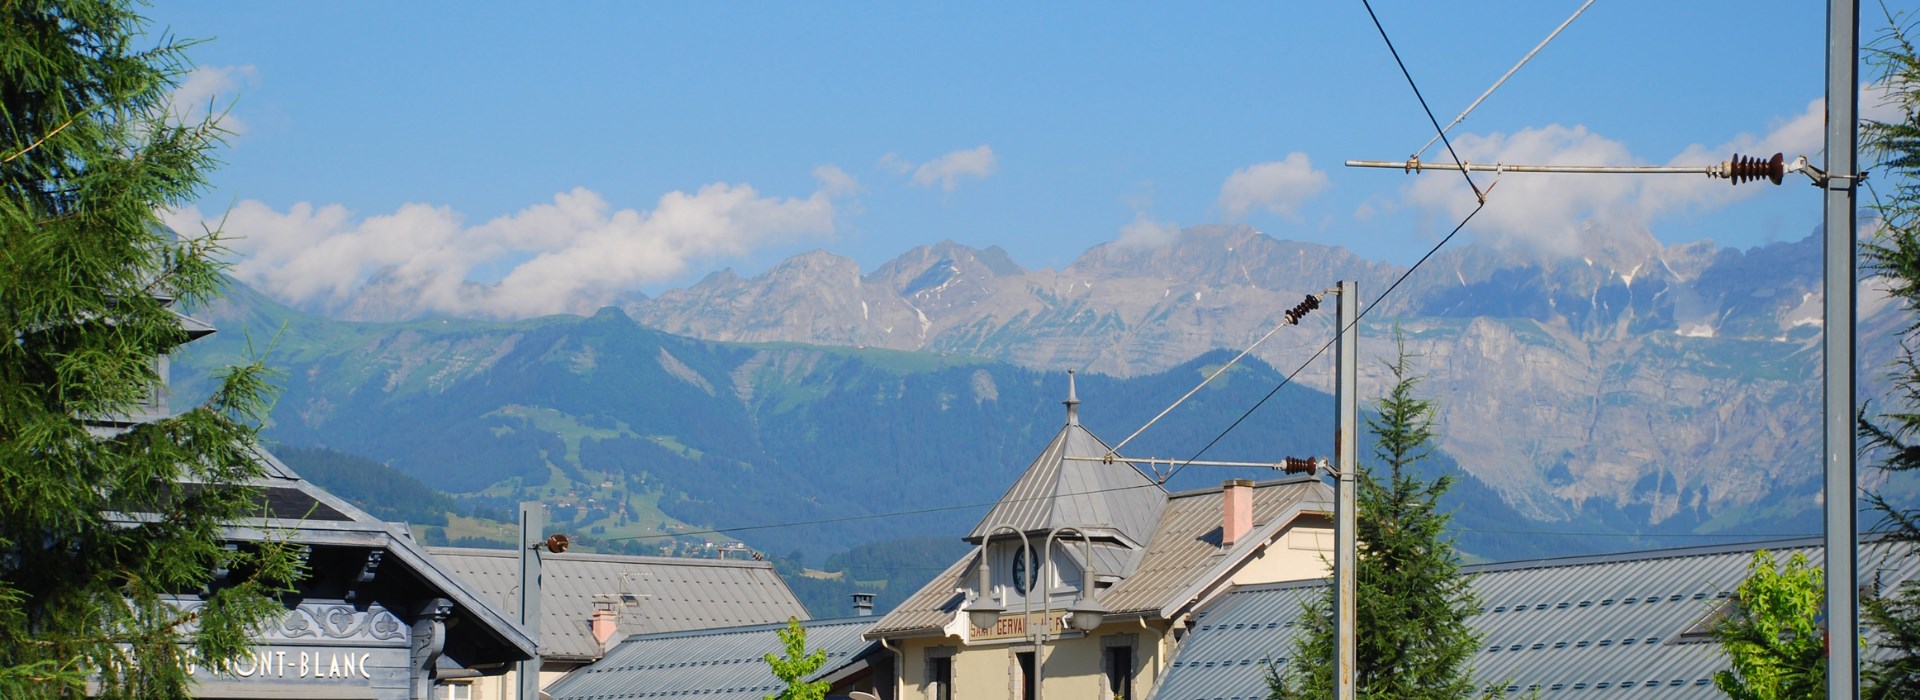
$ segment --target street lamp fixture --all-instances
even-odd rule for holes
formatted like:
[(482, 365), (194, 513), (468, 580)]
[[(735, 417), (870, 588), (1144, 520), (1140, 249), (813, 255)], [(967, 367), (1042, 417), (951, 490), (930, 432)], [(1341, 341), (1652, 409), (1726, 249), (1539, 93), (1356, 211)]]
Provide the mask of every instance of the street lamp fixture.
[(1081, 597), (1077, 599), (1067, 607), (1068, 617), (1068, 622), (1074, 629), (1084, 632), (1090, 632), (1098, 628), (1104, 621), (1105, 615), (1109, 612), (1107, 608), (1083, 593)]
[[(989, 529), (982, 541), (979, 565), (978, 590), (973, 600), (964, 607), (968, 614), (969, 620), (974, 628), (989, 629), (995, 625), (1005, 608), (995, 603), (989, 594), (990, 586), (988, 561), (989, 547), (992, 537), (1002, 531), (1009, 531), (1020, 537), (1023, 545), (1018, 556), (1025, 557), (1030, 550), (1030, 542), (1025, 533), (1009, 525), (1001, 524)], [(1024, 616), (1031, 618), (1031, 595), (1022, 596)]]
[(965, 607), (968, 614), (970, 622), (974, 628), (987, 629), (996, 624), (999, 618), (1005, 611), (1004, 607), (997, 605), (983, 593), (978, 596)]
[(1052, 565), (1051, 549), (1054, 539), (1066, 531), (1080, 536), (1082, 548), (1082, 557), (1085, 566), (1079, 592), (1076, 598), (1066, 609), (1068, 616), (1067, 623), (1074, 629), (1085, 632), (1099, 628), (1109, 610), (1094, 598), (1094, 590), (1096, 579), (1095, 563), (1091, 553), (1091, 539), (1085, 532), (1070, 526), (1062, 526), (1051, 531), (1046, 540), (1047, 563), (1051, 571)]

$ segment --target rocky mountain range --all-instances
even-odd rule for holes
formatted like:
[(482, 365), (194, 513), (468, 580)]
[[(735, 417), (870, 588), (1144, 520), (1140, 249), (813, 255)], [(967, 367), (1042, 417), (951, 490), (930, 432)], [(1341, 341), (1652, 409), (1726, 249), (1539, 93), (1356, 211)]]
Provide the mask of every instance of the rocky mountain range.
[[(694, 284), (593, 315), (506, 322), (424, 319), (395, 323), (352, 323), (303, 315), (249, 295), (210, 312), (221, 326), (281, 324), (281, 353), (294, 379), (270, 434), (297, 444), (327, 444), (387, 462), (459, 492), (536, 476), (537, 466), (611, 473), (604, 446), (679, 465), (652, 483), (674, 491), (660, 508), (689, 523), (715, 522), (711, 469), (758, 473), (754, 507), (785, 513), (883, 511), (876, 502), (919, 489), (971, 494), (979, 484), (942, 473), (874, 480), (871, 461), (918, 459), (918, 440), (936, 438), (946, 452), (989, 461), (987, 477), (1016, 468), (1026, 446), (1013, 438), (1047, 428), (1043, 379), (1067, 368), (1109, 377), (1127, 405), (1109, 416), (1115, 440), (1185, 390), (1209, 367), (1273, 329), (1283, 310), (1345, 278), (1358, 281), (1362, 299), (1362, 396), (1378, 396), (1397, 330), (1439, 404), (1441, 447), (1487, 496), (1472, 507), (1544, 524), (1603, 526), (1616, 533), (1717, 535), (1813, 533), (1819, 510), (1819, 254), (1817, 236), (1740, 251), (1702, 242), (1667, 247), (1644, 229), (1588, 229), (1559, 252), (1475, 244), (1447, 247), (1416, 271), (1364, 259), (1340, 247), (1276, 239), (1248, 227), (1204, 226), (1160, 247), (1097, 246), (1063, 269), (1028, 270), (999, 248), (976, 249), (950, 242), (916, 248), (868, 273), (848, 258), (821, 251), (798, 255), (752, 278), (719, 271)], [(1170, 454), (1195, 447), (1288, 374), (1301, 390), (1280, 410), (1319, 422), (1333, 369), (1323, 349), (1335, 330), (1330, 303), (1295, 327), (1281, 328), (1252, 353), (1258, 363), (1233, 392), (1182, 410), (1183, 427), (1152, 444)], [(1865, 285), (1861, 301), (1862, 378), (1873, 379), (1893, 356), (1894, 334), (1908, 319)], [(1269, 423), (1252, 443), (1315, 445)], [(854, 488), (829, 487), (852, 473), (866, 479)]]
[[(1642, 526), (1672, 525), (1716, 531), (1760, 516), (1808, 515), (1818, 506), (1819, 248), (1816, 236), (1745, 250), (1719, 248), (1708, 242), (1663, 247), (1648, 230), (1588, 228), (1568, 253), (1469, 245), (1446, 248), (1381, 301), (1363, 323), (1363, 358), (1390, 355), (1393, 327), (1402, 330), (1440, 400), (1442, 447), (1532, 518), (1561, 521), (1594, 504), (1620, 510)], [(694, 337), (732, 341), (788, 341), (986, 356), (1034, 368), (1073, 368), (1122, 376), (1160, 371), (1215, 348), (1242, 348), (1273, 326), (1282, 310), (1344, 278), (1358, 281), (1364, 304), (1371, 304), (1407, 270), (1360, 258), (1343, 248), (1275, 239), (1246, 226), (1189, 228), (1169, 247), (1139, 248), (1112, 242), (1093, 248), (1063, 269), (1025, 270), (998, 248), (979, 250), (949, 242), (914, 249), (866, 274), (850, 259), (823, 252), (800, 255), (750, 279), (722, 270), (694, 285), (628, 304), (625, 309), (643, 325)], [(1324, 312), (1262, 344), (1253, 354), (1283, 371), (1302, 366), (1331, 336), (1331, 314)], [(1869, 293), (1862, 303), (1863, 376), (1872, 377), (1891, 355), (1891, 333), (1902, 321)], [(1330, 389), (1331, 367), (1323, 357), (1297, 379), (1322, 391)], [(1363, 395), (1378, 395), (1382, 373), (1376, 362), (1363, 368)]]

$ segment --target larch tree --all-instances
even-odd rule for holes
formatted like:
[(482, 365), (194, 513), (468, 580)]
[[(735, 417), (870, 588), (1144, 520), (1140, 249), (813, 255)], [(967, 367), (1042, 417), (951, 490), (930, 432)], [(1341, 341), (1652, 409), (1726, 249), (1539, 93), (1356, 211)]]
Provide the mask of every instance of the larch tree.
[[(1358, 698), (1455, 699), (1477, 694), (1469, 662), (1481, 639), (1468, 623), (1478, 606), (1446, 528), (1451, 515), (1438, 509), (1438, 499), (1452, 486), (1451, 475), (1424, 479), (1414, 470), (1419, 461), (1431, 455), (1436, 434), (1433, 426), (1434, 402), (1416, 394), (1421, 377), (1415, 375), (1403, 336), (1397, 336), (1397, 357), (1385, 365), (1395, 382), (1367, 424), (1376, 444), (1374, 458), (1357, 474), (1357, 635), (1355, 688)], [(1303, 626), (1288, 664), (1268, 667), (1270, 697), (1279, 699), (1331, 697), (1334, 671), (1333, 590), (1307, 602)]]
[[(1888, 12), (1886, 30), (1868, 46), (1867, 57), (1892, 118), (1887, 121), (1869, 120), (1861, 126), (1861, 148), (1875, 168), (1872, 207), (1878, 220), (1877, 230), (1863, 245), (1866, 266), (1905, 314), (1920, 312), (1920, 102), (1920, 59), (1904, 16)], [(1887, 700), (1920, 697), (1920, 582), (1908, 581), (1897, 588), (1861, 599), (1863, 621), (1872, 631), (1878, 658), (1863, 665), (1862, 697)], [(1892, 389), (1879, 405), (1862, 410), (1857, 426), (1867, 454), (1888, 475), (1920, 474), (1920, 360), (1915, 353), (1920, 336), (1920, 320), (1899, 330), (1900, 353), (1889, 373)], [(1897, 502), (1878, 491), (1867, 494), (1868, 503), (1882, 516), (1880, 527), (1895, 542), (1899, 556), (1920, 556), (1920, 508)]]
[[(183, 43), (146, 34), (145, 21), (123, 0), (0, 0), (0, 328), (0, 567), (0, 697), (178, 697), (190, 694), (192, 666), (219, 669), (249, 649), (255, 625), (285, 611), (276, 597), (298, 569), (291, 549), (270, 544), (228, 548), (223, 524), (259, 512), (259, 493), (246, 485), (262, 473), (252, 449), (270, 391), (259, 363), (228, 370), (208, 400), (174, 416), (147, 416), (145, 407), (162, 387), (158, 358), (188, 338), (169, 303), (205, 300), (223, 285), (217, 235), (178, 238), (161, 224), (158, 210), (187, 202), (202, 186), (221, 136), (215, 119), (184, 120), (174, 116), (168, 98), (188, 68)], [(185, 594), (203, 604), (191, 615), (178, 603)]]

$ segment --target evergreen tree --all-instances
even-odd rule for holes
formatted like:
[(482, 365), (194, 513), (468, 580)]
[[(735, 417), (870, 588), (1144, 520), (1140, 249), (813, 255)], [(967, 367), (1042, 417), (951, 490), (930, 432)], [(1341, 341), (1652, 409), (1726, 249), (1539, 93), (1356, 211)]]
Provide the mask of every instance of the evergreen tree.
[[(1861, 147), (1876, 164), (1874, 208), (1880, 223), (1878, 231), (1863, 247), (1868, 269), (1887, 282), (1887, 291), (1906, 313), (1920, 312), (1920, 178), (1920, 70), (1920, 56), (1910, 38), (1911, 29), (1901, 16), (1888, 13), (1888, 28), (1868, 49), (1869, 60), (1897, 117), (1892, 121), (1868, 121), (1861, 126)], [(1920, 582), (1910, 581), (1891, 591), (1861, 600), (1863, 621), (1877, 631), (1875, 644), (1883, 655), (1863, 667), (1863, 697), (1888, 699), (1920, 697)], [(1880, 460), (1878, 467), (1888, 473), (1920, 473), (1920, 359), (1915, 358), (1916, 340), (1920, 340), (1920, 321), (1900, 331), (1901, 352), (1891, 372), (1892, 394), (1876, 416), (1863, 409), (1857, 428), (1868, 454)], [(1868, 503), (1883, 516), (1881, 527), (1902, 547), (1901, 556), (1915, 556), (1920, 546), (1920, 508), (1902, 506), (1875, 492), (1867, 494)]]
[[(1375, 458), (1357, 474), (1357, 636), (1355, 686), (1357, 697), (1389, 699), (1462, 698), (1475, 692), (1468, 661), (1481, 641), (1467, 623), (1478, 607), (1446, 531), (1450, 515), (1437, 510), (1437, 501), (1453, 483), (1447, 474), (1427, 480), (1416, 474), (1415, 465), (1433, 450), (1433, 401), (1415, 394), (1420, 378), (1413, 374), (1403, 337), (1397, 336), (1398, 354), (1386, 367), (1396, 382), (1367, 423), (1375, 441)], [(1334, 671), (1333, 590), (1306, 603), (1303, 634), (1295, 640), (1291, 662), (1284, 668), (1268, 667), (1268, 681), (1272, 698), (1323, 698), (1331, 696)]]
[(1818, 697), (1825, 693), (1826, 642), (1818, 621), (1825, 594), (1823, 572), (1810, 564), (1804, 554), (1795, 552), (1781, 568), (1768, 551), (1754, 552), (1748, 577), (1738, 588), (1731, 612), (1712, 626), (1712, 634), (1728, 657), (1732, 668), (1715, 673), (1714, 685), (1732, 700), (1794, 700)]
[(775, 676), (787, 685), (778, 696), (765, 696), (765, 700), (822, 700), (831, 684), (824, 682), (810, 682), (805, 680), (820, 668), (826, 661), (825, 649), (817, 649), (810, 654), (806, 652), (806, 631), (795, 618), (790, 618), (786, 628), (777, 632), (784, 648), (785, 657), (777, 657), (771, 653), (764, 655)]
[[(160, 224), (157, 210), (186, 203), (201, 185), (221, 133), (211, 119), (186, 124), (169, 115), (168, 97), (187, 67), (181, 43), (165, 39), (146, 49), (143, 20), (123, 0), (0, 1), (0, 329), (0, 545), (0, 697), (179, 697), (188, 694), (190, 665), (219, 668), (248, 650), (252, 625), (284, 611), (274, 597), (296, 566), (288, 548), (266, 545), (225, 550), (222, 523), (257, 511), (259, 494), (241, 485), (262, 473), (251, 449), (268, 391), (260, 365), (231, 369), (209, 401), (174, 417), (133, 424), (112, 419), (138, 415), (162, 378), (156, 358), (187, 339), (167, 300), (190, 302), (214, 295), (221, 284), (217, 235), (178, 240)], [(171, 601), (197, 592), (202, 605), (191, 615)], [(215, 583), (216, 569), (233, 574)]]

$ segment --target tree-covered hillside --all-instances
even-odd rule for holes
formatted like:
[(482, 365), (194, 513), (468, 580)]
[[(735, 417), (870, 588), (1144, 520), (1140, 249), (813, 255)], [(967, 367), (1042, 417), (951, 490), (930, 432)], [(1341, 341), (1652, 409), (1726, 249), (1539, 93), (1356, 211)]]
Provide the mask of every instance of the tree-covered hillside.
[[(244, 296), (235, 304), (205, 312), (224, 332), (192, 347), (176, 364), (179, 390), (189, 394), (206, 381), (199, 368), (245, 353), (248, 337), (276, 337), (268, 363), (285, 371), (285, 390), (266, 434), (283, 444), (323, 446), (386, 463), (436, 489), (495, 506), (537, 497), (553, 505), (555, 526), (571, 528), (611, 551), (682, 554), (731, 537), (769, 555), (796, 552), (812, 562), (862, 544), (922, 536), (958, 539), (1031, 461), (1063, 423), (1067, 375), (961, 356), (786, 344), (731, 344), (695, 340), (653, 331), (610, 308), (590, 317), (551, 317), (513, 323), (435, 319), (392, 324), (331, 322)], [(1289, 456), (1331, 456), (1332, 398), (1292, 384), (1266, 398), (1284, 375), (1251, 359), (1213, 383), (1124, 449), (1130, 456), (1177, 460), (1193, 458), (1256, 403), (1262, 406), (1204, 453), (1210, 459), (1264, 461)], [(1162, 373), (1125, 379), (1085, 374), (1078, 381), (1083, 423), (1111, 443), (1124, 438), (1231, 356), (1217, 351)], [(1487, 532), (1463, 532), (1461, 544), (1487, 559), (1631, 547), (1630, 538), (1538, 537), (1553, 526), (1525, 522), (1486, 485), (1466, 478), (1448, 505), (1462, 511), (1458, 522)], [(1275, 476), (1271, 471), (1193, 467), (1179, 471), (1167, 485), (1173, 490), (1217, 485), (1223, 478)], [(449, 526), (447, 536), (486, 536), (461, 521)], [(1324, 359), (1306, 372), (1331, 371)]]

